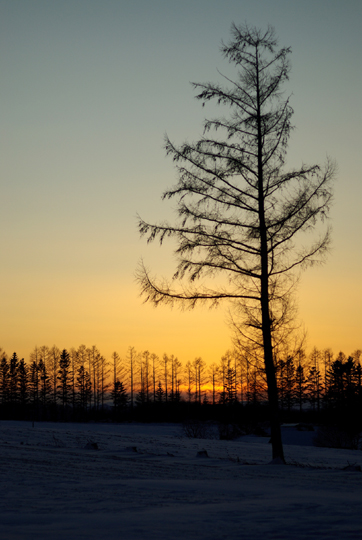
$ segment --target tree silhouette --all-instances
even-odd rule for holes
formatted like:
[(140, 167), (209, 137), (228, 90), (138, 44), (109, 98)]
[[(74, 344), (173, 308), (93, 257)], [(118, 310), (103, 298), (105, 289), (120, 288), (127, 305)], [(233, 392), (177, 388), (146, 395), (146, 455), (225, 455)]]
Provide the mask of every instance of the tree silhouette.
[(39, 379), (39, 392), (40, 402), (42, 407), (44, 411), (50, 400), (50, 397), (52, 393), (52, 388), (46, 365), (41, 358), (38, 365)]
[(52, 388), (52, 399), (53, 405), (55, 408), (57, 401), (57, 397), (58, 377), (59, 361), (61, 352), (55, 345), (49, 350), (48, 359), (48, 373), (51, 380)]
[(28, 401), (29, 392), (28, 385), (28, 367), (23, 358), (19, 361), (19, 398), (22, 414), (24, 414)]
[(6, 354), (2, 352), (0, 363), (0, 397), (1, 403), (4, 407), (8, 403), (9, 397), (9, 365)]
[(117, 379), (114, 384), (111, 392), (111, 396), (113, 403), (114, 419), (119, 420), (121, 416), (127, 405), (128, 399), (127, 393), (124, 386), (122, 382)]
[(158, 403), (162, 403), (164, 399), (164, 391), (162, 387), (161, 381), (159, 381), (158, 384), (156, 392), (156, 399)]
[(15, 351), (10, 359), (9, 366), (9, 397), (10, 405), (13, 406), (18, 402), (19, 396), (18, 372), (19, 370), (19, 359)]
[(75, 385), (77, 391), (76, 402), (78, 406), (82, 413), (86, 413), (88, 407), (91, 403), (92, 395), (92, 386), (90, 376), (88, 372), (85, 369), (84, 365), (81, 365), (78, 369), (76, 378)]
[(61, 403), (64, 415), (65, 406), (68, 405), (71, 388), (70, 370), (69, 370), (71, 362), (69, 354), (65, 348), (61, 353), (59, 362), (58, 381), (58, 389)]
[(305, 390), (306, 380), (304, 370), (304, 366), (300, 363), (299, 363), (295, 371), (296, 375), (296, 401), (298, 404), (300, 414), (302, 412), (303, 404), (305, 400)]
[(287, 410), (288, 413), (290, 413), (293, 405), (296, 400), (297, 396), (296, 369), (295, 371), (294, 361), (292, 356), (288, 355), (286, 360), (280, 359), (277, 364), (276, 367), (278, 375), (279, 396), (282, 410)]
[(139, 232), (151, 241), (157, 238), (162, 243), (168, 236), (176, 240), (177, 268), (172, 281), (180, 283), (178, 287), (167, 281), (157, 282), (141, 262), (137, 275), (145, 300), (154, 304), (178, 302), (190, 308), (205, 301), (215, 305), (224, 299), (234, 300), (243, 310), (247, 332), (257, 332), (258, 337), (253, 337), (263, 348), (271, 421), (272, 457), (284, 461), (278, 410), (278, 399), (273, 356), (273, 331), (283, 322), (293, 270), (314, 262), (327, 248), (329, 237), (329, 229), (319, 238), (313, 239), (309, 248), (299, 250), (295, 248), (300, 233), (313, 230), (318, 219), (326, 216), (331, 198), (330, 184), (334, 171), (333, 164), (328, 161), (325, 168), (304, 165), (298, 170), (285, 171), (284, 166), (293, 110), (280, 91), (290, 72), (288, 57), (291, 48), (277, 49), (277, 41), (271, 26), (264, 32), (254, 28), (233, 25), (231, 43), (222, 45), (222, 54), (238, 69), (235, 81), (225, 76), (226, 86), (210, 83), (193, 85), (199, 92), (197, 98), (204, 104), (212, 100), (230, 110), (230, 115), (204, 121), (204, 136), (194, 143), (185, 143), (178, 147), (166, 138), (166, 152), (173, 158), (179, 173), (178, 183), (163, 194), (164, 199), (176, 198), (178, 219), (175, 224), (163, 223), (154, 225), (139, 219)]
[(323, 388), (323, 378), (320, 371), (319, 366), (320, 359), (321, 355), (320, 351), (315, 347), (314, 347), (310, 354), (310, 359), (311, 365), (306, 380), (306, 390), (307, 398), (314, 411), (320, 412)]
[(201, 404), (202, 400), (202, 388), (206, 381), (205, 378), (206, 374), (205, 371), (206, 365), (204, 361), (201, 357), (196, 357), (193, 362), (194, 377), (195, 391), (194, 395), (195, 403)]
[[(27, 362), (16, 354), (9, 358), (0, 348), (0, 418), (5, 419), (21, 419), (44, 420), (51, 418), (80, 421), (89, 419), (121, 421), (132, 418), (130, 402), (131, 379), (129, 370), (134, 369), (133, 379), (137, 407), (134, 414), (136, 418), (151, 421), (178, 421), (187, 419), (203, 423), (207, 419), (223, 424), (219, 435), (228, 438), (239, 435), (241, 427), (244, 432), (259, 432), (267, 418), (267, 410), (265, 406), (267, 395), (266, 379), (260, 356), (260, 348), (249, 343), (236, 341), (235, 348), (227, 351), (216, 363), (209, 365), (207, 371), (199, 357), (182, 365), (174, 355), (166, 355), (168, 398), (166, 403), (163, 383), (165, 374), (164, 367), (165, 359), (157, 369), (157, 357), (152, 352), (149, 357), (151, 395), (147, 401), (144, 354), (131, 349), (135, 365), (125, 365), (113, 354), (113, 375), (116, 366), (116, 386), (108, 387), (106, 365), (102, 368), (103, 356), (99, 353), (94, 354), (97, 361), (95, 372), (97, 403), (104, 399), (103, 415), (93, 405), (92, 394), (93, 382), (85, 368), (89, 365), (93, 369), (92, 350), (82, 346), (84, 354), (79, 356), (79, 365), (75, 378), (75, 404), (72, 398), (72, 385), (71, 360), (64, 349), (57, 375), (67, 381), (67, 397), (63, 405), (61, 378), (58, 379), (57, 404), (53, 400), (53, 359), (45, 353), (48, 347), (36, 347)], [(296, 422), (317, 420), (323, 428), (317, 436), (318, 444), (359, 448), (362, 429), (362, 382), (361, 351), (357, 349), (348, 356), (341, 352), (335, 358), (329, 349), (320, 351), (314, 347), (307, 357), (300, 341), (296, 341), (292, 349), (290, 343), (274, 347), (281, 413), (284, 421)], [(15, 397), (10, 399), (10, 363), (12, 359), (12, 374), (17, 373)], [(143, 356), (142, 373), (138, 368)], [(90, 364), (87, 350), (92, 358)]]
[(127, 359), (129, 364), (130, 378), (130, 400), (131, 414), (132, 414), (134, 402), (134, 375), (135, 367), (136, 353), (134, 347), (130, 347), (129, 346)]
[(219, 370), (218, 366), (214, 363), (212, 363), (209, 367), (209, 373), (212, 386), (212, 404), (215, 405), (216, 399), (216, 387), (218, 374)]
[(34, 407), (38, 405), (39, 389), (39, 372), (38, 365), (35, 359), (34, 361), (30, 364), (29, 375), (29, 383), (31, 399), (32, 402)]
[(219, 397), (219, 402), (223, 404), (229, 404), (233, 403), (237, 401), (237, 386), (235, 363), (231, 351), (227, 351), (227, 353), (221, 358), (220, 375), (221, 373), (222, 390)]

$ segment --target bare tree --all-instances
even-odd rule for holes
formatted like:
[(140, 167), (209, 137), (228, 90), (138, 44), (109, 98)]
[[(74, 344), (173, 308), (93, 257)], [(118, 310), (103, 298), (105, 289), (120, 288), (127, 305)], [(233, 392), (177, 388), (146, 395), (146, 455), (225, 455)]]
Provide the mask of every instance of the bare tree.
[(300, 348), (297, 355), (298, 359), (298, 365), (296, 369), (296, 386), (297, 402), (299, 406), (299, 411), (301, 414), (302, 410), (303, 404), (305, 400), (306, 380), (304, 362), (305, 364), (305, 353), (304, 349)]
[(169, 358), (166, 353), (163, 356), (164, 375), (164, 379), (165, 391), (164, 390), (165, 401), (167, 404), (168, 400), (168, 389), (169, 369)]
[(151, 354), (152, 368), (152, 378), (153, 396), (153, 400), (155, 403), (156, 399), (156, 375), (157, 365), (159, 361), (159, 359), (157, 355), (153, 353)]
[(92, 379), (93, 389), (92, 394), (93, 392), (93, 406), (95, 411), (98, 411), (100, 402), (100, 394), (101, 376), (101, 372), (100, 368), (101, 364), (101, 356), (100, 352), (94, 344), (90, 349), (89, 358), (90, 365), (89, 368), (89, 373)]
[(57, 379), (58, 373), (59, 363), (61, 352), (55, 345), (49, 349), (48, 357), (48, 362), (47, 367), (49, 376), (51, 381), (52, 389), (52, 398), (53, 404), (55, 407), (57, 400)]
[(186, 362), (185, 371), (187, 379), (187, 398), (189, 405), (191, 402), (191, 397), (192, 393), (191, 388), (193, 380), (192, 373), (193, 375), (193, 367), (191, 361)]
[(99, 376), (100, 386), (99, 390), (100, 398), (101, 411), (104, 412), (104, 407), (108, 391), (110, 387), (109, 378), (111, 370), (110, 369), (110, 365), (108, 361), (101, 355), (99, 357)]
[(19, 382), (18, 378), (19, 366), (19, 360), (18, 356), (16, 352), (14, 352), (9, 361), (9, 398), (10, 406), (14, 406), (18, 402), (19, 394)]
[(182, 364), (178, 359), (178, 358), (172, 355), (173, 365), (173, 378), (174, 382), (173, 399), (176, 401), (180, 401), (181, 396), (180, 387), (182, 383), (182, 378), (180, 378), (182, 373)]
[(140, 360), (142, 366), (141, 368), (141, 372), (143, 367), (143, 389), (145, 393), (145, 399), (147, 403), (150, 401), (150, 393), (151, 375), (150, 373), (151, 369), (150, 358), (150, 354), (148, 350), (147, 350), (142, 353)]
[(130, 377), (130, 402), (131, 412), (133, 411), (134, 401), (134, 394), (135, 364), (137, 355), (135, 349), (135, 348), (130, 346), (128, 350), (127, 359), (129, 367)]
[(85, 367), (87, 359), (87, 349), (86, 345), (82, 344), (78, 347), (77, 352), (77, 354), (79, 362), (79, 366)]
[(88, 405), (91, 405), (91, 398), (92, 386), (90, 376), (86, 370), (83, 362), (79, 367), (77, 372), (76, 383), (77, 394), (76, 397), (78, 406), (81, 412), (85, 414), (87, 411)]
[(222, 54), (238, 69), (235, 81), (223, 75), (226, 86), (212, 83), (192, 83), (203, 105), (212, 100), (228, 108), (231, 114), (204, 121), (204, 136), (194, 143), (185, 143), (178, 147), (166, 137), (166, 152), (173, 158), (179, 173), (178, 183), (163, 194), (164, 199), (176, 198), (178, 219), (175, 224), (163, 223), (154, 225), (139, 219), (139, 232), (151, 241), (157, 238), (162, 243), (167, 236), (176, 240), (177, 268), (172, 282), (154, 280), (142, 262), (137, 274), (144, 298), (154, 304), (178, 302), (189, 308), (206, 301), (216, 305), (225, 298), (243, 305), (245, 323), (248, 329), (259, 332), (263, 349), (270, 412), (273, 459), (284, 461), (279, 418), (277, 388), (275, 378), (272, 335), (277, 322), (282, 320), (294, 270), (318, 261), (328, 246), (329, 230), (311, 241), (308, 248), (300, 248), (299, 235), (303, 232), (314, 232), (317, 221), (326, 217), (331, 199), (330, 183), (334, 175), (334, 165), (328, 160), (325, 167), (302, 165), (299, 170), (286, 171), (284, 166), (293, 110), (281, 92), (290, 70), (288, 59), (290, 48), (278, 49), (274, 30), (270, 27), (264, 32), (255, 28), (232, 25), (232, 41), (221, 46)]
[(69, 352), (70, 356), (71, 364), (71, 370), (70, 372), (71, 376), (72, 398), (72, 405), (74, 411), (76, 404), (76, 379), (77, 371), (81, 363), (79, 358), (78, 351), (73, 348), (71, 348)]
[(194, 372), (195, 392), (194, 396), (195, 402), (201, 404), (202, 400), (202, 388), (207, 381), (205, 380), (206, 375), (205, 370), (206, 366), (205, 362), (200, 356), (194, 359), (192, 364)]
[(215, 405), (216, 401), (216, 389), (218, 380), (219, 368), (216, 363), (212, 363), (209, 367), (209, 375), (212, 385), (212, 404)]
[(112, 354), (113, 366), (113, 386), (114, 386), (117, 380), (117, 375), (119, 360), (120, 360), (119, 355), (115, 350)]

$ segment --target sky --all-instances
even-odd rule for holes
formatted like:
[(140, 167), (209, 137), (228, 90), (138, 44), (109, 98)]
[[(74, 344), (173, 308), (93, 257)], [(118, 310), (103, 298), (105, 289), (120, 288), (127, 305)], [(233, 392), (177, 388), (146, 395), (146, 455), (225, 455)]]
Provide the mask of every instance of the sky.
[(292, 73), (286, 89), (291, 95), (294, 129), (289, 145), (288, 166), (323, 163), (328, 155), (339, 164), (331, 218), (333, 244), (325, 264), (305, 271), (298, 289), (299, 316), (306, 331), (309, 345), (349, 353), (362, 346), (361, 163), (362, 3), (358, 0), (177, 0), (64, 0), (52, 3), (46, 0), (0, 0), (0, 184), (1, 202), (0, 225), (0, 347), (27, 359), (33, 347), (44, 345), (66, 348), (96, 345), (107, 358), (116, 350), (123, 358), (129, 348), (176, 355), (183, 363), (200, 356), (208, 362), (216, 362), (232, 345), (226, 305), (214, 310), (202, 307), (190, 312), (144, 304), (134, 275), (141, 257), (154, 274), (170, 276), (175, 266), (171, 246), (148, 245), (137, 233), (137, 213), (150, 223), (173, 217), (172, 203), (161, 201), (162, 192), (176, 182), (176, 173), (163, 148), (165, 132), (176, 143), (195, 140), (201, 135), (205, 111), (195, 99), (190, 82), (220, 81), (218, 70), (231, 69), (220, 54), (221, 40), (228, 41), (232, 22), (265, 28), (269, 23), (275, 28), (281, 46), (292, 46)]

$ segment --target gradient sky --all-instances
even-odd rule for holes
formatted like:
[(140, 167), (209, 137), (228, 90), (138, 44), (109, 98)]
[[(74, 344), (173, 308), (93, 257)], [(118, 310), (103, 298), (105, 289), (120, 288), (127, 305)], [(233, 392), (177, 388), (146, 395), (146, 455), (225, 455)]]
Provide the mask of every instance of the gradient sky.
[(349, 353), (362, 346), (362, 276), (361, 161), (362, 3), (358, 0), (126, 0), (0, 0), (1, 213), (0, 218), (0, 346), (10, 354), (15, 351), (26, 358), (35, 345), (57, 345), (60, 349), (94, 344), (108, 357), (114, 349), (124, 356), (128, 347), (177, 355), (183, 363), (199, 356), (214, 362), (231, 346), (230, 331), (225, 323), (227, 307), (216, 310), (200, 309), (184, 312), (164, 307), (155, 309), (142, 303), (133, 275), (141, 256), (155, 273), (170, 275), (174, 267), (171, 250), (139, 239), (136, 224), (136, 213), (152, 222), (172, 216), (172, 205), (159, 199), (163, 191), (176, 181), (175, 171), (163, 148), (163, 137), (166, 132), (175, 143), (199, 138), (205, 111), (195, 99), (189, 82), (219, 81), (217, 70), (231, 70), (219, 54), (220, 40), (229, 41), (231, 22), (266, 28), (268, 23), (275, 27), (281, 46), (292, 46), (292, 74), (286, 90), (292, 94), (295, 128), (289, 146), (288, 165), (323, 163), (328, 154), (337, 161), (339, 170), (332, 213), (333, 247), (325, 265), (304, 272), (299, 289), (299, 314), (308, 333), (308, 345)]

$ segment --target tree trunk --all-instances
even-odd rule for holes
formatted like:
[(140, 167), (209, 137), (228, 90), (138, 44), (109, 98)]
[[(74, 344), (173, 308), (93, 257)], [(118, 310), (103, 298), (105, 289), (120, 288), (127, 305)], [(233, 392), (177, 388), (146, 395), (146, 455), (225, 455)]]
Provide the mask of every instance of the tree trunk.
[(261, 293), (260, 297), (262, 321), (262, 328), (264, 355), (265, 370), (267, 381), (270, 416), (271, 430), (272, 456), (273, 460), (280, 459), (284, 464), (285, 462), (282, 441), (279, 415), (278, 396), (271, 335), (271, 325), (269, 309), (269, 280), (268, 257), (267, 231), (265, 220), (264, 191), (263, 164), (263, 147), (260, 96), (260, 89), (258, 59), (258, 51), (256, 51), (257, 69), (257, 84), (256, 88), (257, 92), (258, 144), (258, 180), (259, 212), (260, 249), (261, 265)]

